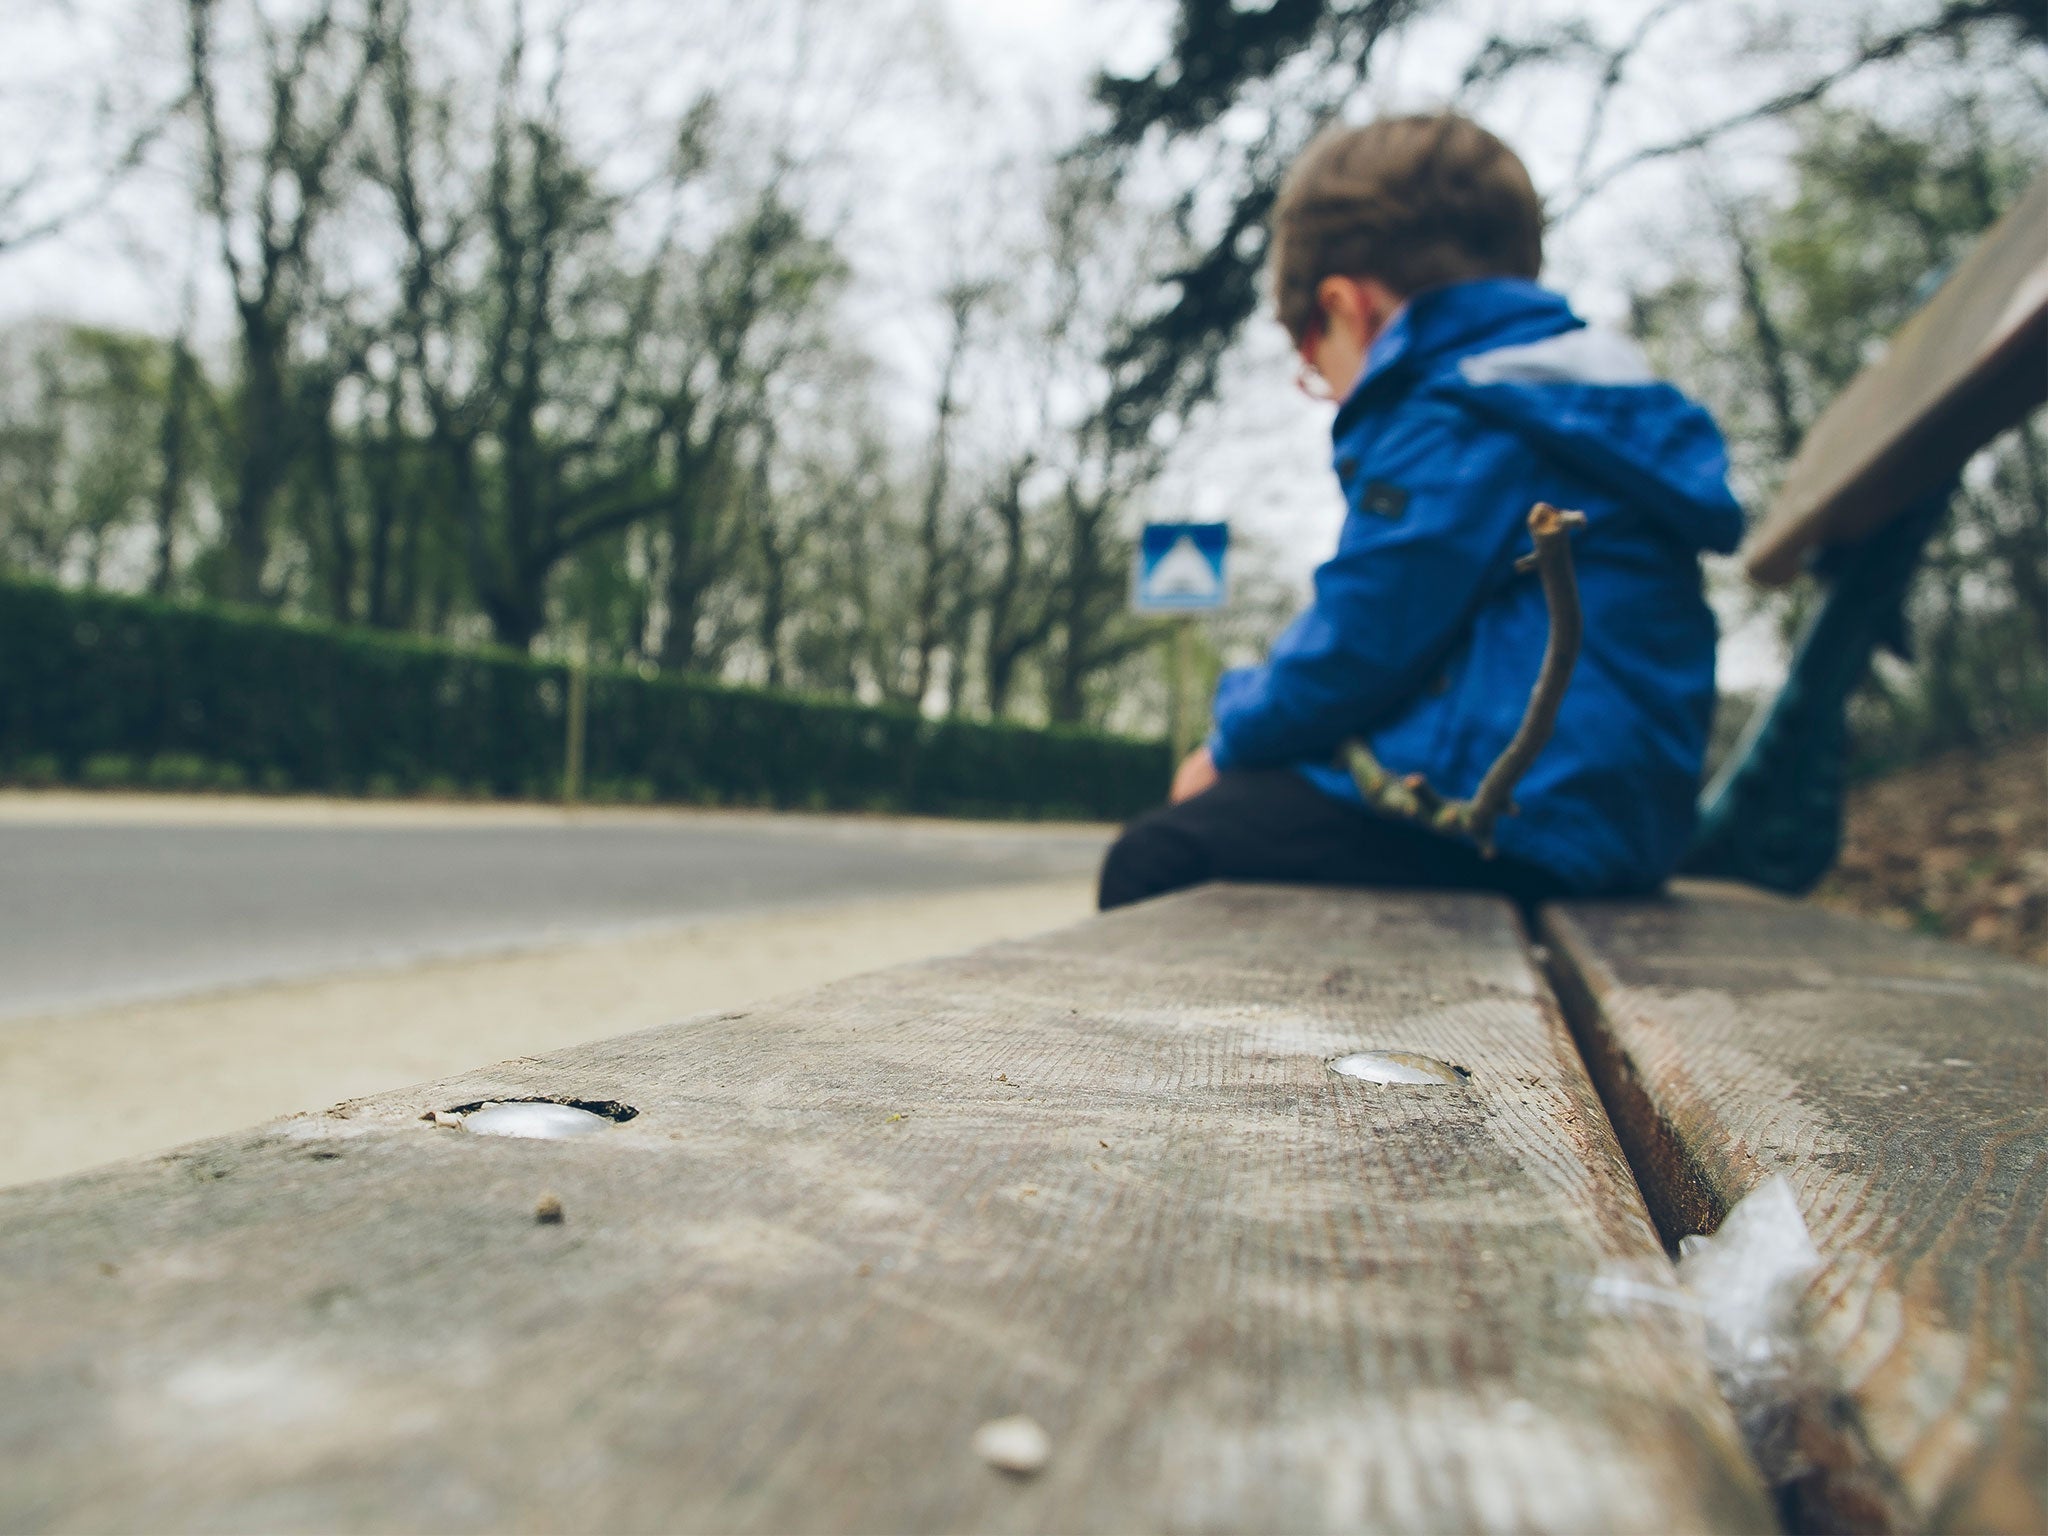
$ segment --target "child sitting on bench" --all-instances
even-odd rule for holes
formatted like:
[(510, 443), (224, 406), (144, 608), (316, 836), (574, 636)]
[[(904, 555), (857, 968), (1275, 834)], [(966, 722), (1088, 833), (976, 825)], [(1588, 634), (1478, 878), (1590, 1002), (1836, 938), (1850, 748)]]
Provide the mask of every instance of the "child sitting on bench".
[[(1300, 351), (1303, 383), (1337, 400), (1333, 463), (1348, 507), (1334, 555), (1315, 572), (1313, 604), (1277, 639), (1264, 663), (1222, 676), (1209, 740), (1178, 766), (1167, 807), (1131, 823), (1105, 858), (1098, 899), (1105, 910), (1215, 878), (1490, 889), (1517, 897), (1650, 891), (1670, 874), (1688, 843), (1714, 700), (1715, 621), (1703, 597), (1699, 551), (1732, 551), (1743, 527), (1719, 434), (1704, 410), (1652, 375), (1632, 342), (1583, 325), (1561, 296), (1538, 285), (1543, 211), (1522, 162), (1492, 134), (1455, 115), (1394, 118), (1320, 135), (1290, 172), (1274, 208), (1272, 269), (1279, 318)], [(1545, 648), (1549, 621), (1538, 578), (1515, 567), (1530, 546), (1527, 517), (1538, 500), (1586, 514), (1572, 544), (1584, 617), (1584, 642), (1553, 737), (1514, 792), (1516, 812), (1496, 825), (1497, 852), (1368, 807), (1338, 755), (1345, 741), (1360, 740), (1393, 775), (1418, 775), (1440, 797), (1468, 797), (1517, 729)]]

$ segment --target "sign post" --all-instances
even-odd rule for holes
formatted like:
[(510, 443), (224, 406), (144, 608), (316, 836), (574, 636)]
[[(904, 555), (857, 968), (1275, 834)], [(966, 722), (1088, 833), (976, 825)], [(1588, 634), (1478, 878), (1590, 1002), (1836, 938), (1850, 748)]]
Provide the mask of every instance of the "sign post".
[(586, 745), (588, 668), (587, 641), (579, 626), (568, 664), (566, 680), (564, 765), (562, 797), (565, 804), (574, 805), (581, 798)]
[(1167, 648), (1168, 741), (1177, 762), (1200, 736), (1199, 706), (1192, 706), (1187, 696), (1192, 660), (1194, 616), (1222, 608), (1227, 596), (1228, 524), (1219, 522), (1199, 523), (1148, 523), (1142, 530), (1133, 576), (1133, 609), (1139, 613), (1179, 615)]

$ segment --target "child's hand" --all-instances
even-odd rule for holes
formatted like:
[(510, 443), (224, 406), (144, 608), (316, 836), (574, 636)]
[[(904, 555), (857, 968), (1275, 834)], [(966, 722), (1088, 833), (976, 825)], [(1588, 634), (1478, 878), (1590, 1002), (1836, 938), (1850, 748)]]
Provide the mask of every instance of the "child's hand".
[(1203, 745), (1192, 751), (1176, 770), (1169, 795), (1169, 803), (1176, 805), (1205, 791), (1217, 782), (1218, 774), (1207, 747)]

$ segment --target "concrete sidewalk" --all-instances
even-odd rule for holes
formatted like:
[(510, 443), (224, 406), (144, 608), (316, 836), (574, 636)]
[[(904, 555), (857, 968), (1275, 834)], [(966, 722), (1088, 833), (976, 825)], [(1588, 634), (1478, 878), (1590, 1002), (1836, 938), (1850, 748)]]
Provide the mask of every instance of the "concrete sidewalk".
[(1092, 880), (1070, 877), (921, 896), (850, 902), (830, 909), (778, 912), (487, 957), (432, 961), (377, 973), (251, 987), (207, 995), (0, 1022), (0, 1186), (49, 1177), (502, 1060), (747, 1004), (868, 970), (1062, 926), (1092, 910)]
[(0, 793), (0, 1022), (453, 960), (668, 932), (685, 925), (1092, 875), (1109, 840), (1110, 828), (751, 812), (222, 797)]
[(1106, 834), (1111, 828), (1098, 822), (994, 821), (849, 812), (811, 812), (678, 805), (560, 804), (555, 802), (353, 798), (287, 795), (154, 793), (141, 791), (0, 788), (0, 825), (65, 823), (185, 826), (359, 826), (363, 827), (608, 825), (742, 827), (802, 833), (835, 830), (855, 836), (881, 829), (922, 840), (955, 841), (987, 837), (1028, 839), (1050, 833)]

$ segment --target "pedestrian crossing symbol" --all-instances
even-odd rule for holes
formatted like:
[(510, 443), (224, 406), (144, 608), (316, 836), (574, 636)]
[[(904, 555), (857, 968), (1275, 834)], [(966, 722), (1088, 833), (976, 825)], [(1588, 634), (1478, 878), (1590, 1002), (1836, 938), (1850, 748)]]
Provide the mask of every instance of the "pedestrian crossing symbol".
[(1134, 582), (1133, 607), (1140, 612), (1191, 612), (1221, 608), (1226, 596), (1225, 562), (1228, 543), (1228, 524), (1218, 523), (1149, 523), (1142, 530)]

